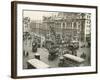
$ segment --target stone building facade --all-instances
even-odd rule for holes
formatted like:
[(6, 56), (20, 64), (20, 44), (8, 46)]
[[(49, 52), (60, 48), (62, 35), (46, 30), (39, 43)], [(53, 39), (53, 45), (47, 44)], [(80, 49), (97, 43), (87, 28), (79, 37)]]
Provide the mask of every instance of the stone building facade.
[(24, 17), (23, 20), (23, 32), (30, 32), (30, 21), (31, 21), (29, 17)]
[(40, 20), (36, 21), (38, 20), (34, 21), (31, 21), (30, 25), (31, 31), (37, 34), (38, 34), (42, 35), (46, 37), (51, 35), (52, 34), (51, 29), (52, 28), (55, 33), (55, 34), (59, 34), (61, 39), (71, 40), (75, 40), (80, 41), (78, 40), (82, 41), (86, 41), (86, 38), (89, 37), (90, 37), (91, 31), (90, 32), (91, 22), (91, 14), (87, 13), (80, 13), (64, 12), (53, 12), (55, 13), (51, 16), (47, 16), (49, 17), (45, 16), (44, 15), (43, 20), (39, 21)]

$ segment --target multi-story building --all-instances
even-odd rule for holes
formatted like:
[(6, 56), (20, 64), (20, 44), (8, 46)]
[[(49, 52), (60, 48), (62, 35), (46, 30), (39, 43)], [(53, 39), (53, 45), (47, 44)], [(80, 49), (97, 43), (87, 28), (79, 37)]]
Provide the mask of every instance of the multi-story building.
[(78, 37), (80, 33), (80, 22), (81, 24), (80, 19), (80, 14), (78, 13), (67, 13), (61, 12), (59, 13), (57, 14), (59, 15), (55, 15), (50, 17), (46, 17), (43, 21), (44, 27), (45, 25), (48, 31), (47, 34), (51, 34), (50, 33), (49, 29), (50, 31), (50, 26), (53, 27), (56, 33), (56, 34), (60, 34), (62, 39), (63, 37), (67, 39), (74, 39), (75, 41), (75, 39), (79, 40), (79, 37)]
[(86, 25), (85, 29), (85, 33), (86, 41), (90, 41), (91, 37), (91, 14), (87, 13), (89, 14), (86, 14), (85, 18), (86, 16), (86, 21), (85, 24), (86, 22), (85, 27)]
[(47, 34), (50, 34), (50, 26), (54, 28), (54, 29), (57, 34), (61, 34), (61, 38), (66, 37), (67, 39), (74, 40), (78, 40), (85, 41), (87, 37), (87, 35), (91, 34), (90, 33), (90, 29), (91, 25), (90, 21), (91, 23), (90, 14), (86, 13), (79, 13), (65, 12), (59, 12), (59, 13), (53, 16), (47, 17), (43, 20), (43, 23), (45, 27), (47, 30)]
[(30, 18), (28, 17), (24, 17), (23, 20), (23, 32), (29, 32), (30, 30)]
[(80, 16), (82, 20), (80, 21), (82, 21), (81, 30), (81, 37), (82, 35), (81, 39), (84, 41), (90, 40), (91, 36), (91, 14), (89, 13), (81, 13), (81, 16)]
[(30, 23), (30, 27), (31, 31), (29, 31), (39, 35), (41, 34), (42, 25), (42, 21), (40, 20), (32, 20)]
[(49, 37), (53, 37), (50, 35), (54, 33), (51, 32), (55, 32), (55, 34), (59, 34), (61, 39), (71, 40), (75, 40), (86, 41), (86, 39), (90, 38), (90, 33), (91, 33), (90, 29), (91, 25), (91, 15), (88, 13), (80, 13), (64, 12), (53, 12), (55, 13), (51, 16), (47, 16), (49, 17), (45, 16), (44, 15), (43, 20), (35, 20), (30, 22), (31, 33), (32, 32), (33, 32), (37, 34), (42, 35), (46, 37), (51, 36)]

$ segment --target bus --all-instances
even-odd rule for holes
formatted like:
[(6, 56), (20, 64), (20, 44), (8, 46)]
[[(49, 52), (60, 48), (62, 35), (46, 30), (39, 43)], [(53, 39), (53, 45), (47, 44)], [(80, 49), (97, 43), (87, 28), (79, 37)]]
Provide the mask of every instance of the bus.
[(35, 59), (31, 59), (27, 61), (27, 68), (30, 69), (37, 69), (46, 68), (50, 68), (50, 66), (42, 61), (34, 58)]
[(64, 56), (63, 54), (64, 60), (64, 62), (72, 66), (79, 66), (83, 65), (85, 60), (84, 59), (77, 56), (76, 56), (69, 54), (65, 54)]

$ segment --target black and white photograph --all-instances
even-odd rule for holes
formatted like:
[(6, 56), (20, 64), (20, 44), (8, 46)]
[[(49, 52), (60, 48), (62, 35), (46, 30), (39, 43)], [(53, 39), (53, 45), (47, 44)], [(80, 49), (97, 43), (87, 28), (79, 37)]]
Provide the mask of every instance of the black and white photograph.
[(23, 2), (18, 1), (20, 2), (14, 1), (16, 2), (12, 2), (12, 53), (11, 57), (12, 75), (13, 78), (37, 77), (54, 76), (72, 75), (87, 74), (97, 73), (97, 6), (82, 5), (58, 4), (47, 3)]
[(23, 69), (31, 69), (46, 68), (50, 68), (69, 67), (74, 67), (87, 66), (91, 66), (91, 13), (84, 13), (66, 12), (56, 12), (38, 11), (34, 11), (24, 10), (23, 13)]

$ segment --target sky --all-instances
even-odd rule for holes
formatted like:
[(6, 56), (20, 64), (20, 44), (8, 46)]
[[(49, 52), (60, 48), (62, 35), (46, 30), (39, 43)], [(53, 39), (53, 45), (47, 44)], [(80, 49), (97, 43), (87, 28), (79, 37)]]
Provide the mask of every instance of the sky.
[(49, 16), (54, 14), (55, 13), (57, 12), (52, 12), (40, 11), (24, 11), (23, 14), (24, 17), (30, 17), (31, 20), (42, 20), (42, 17), (45, 16)]

